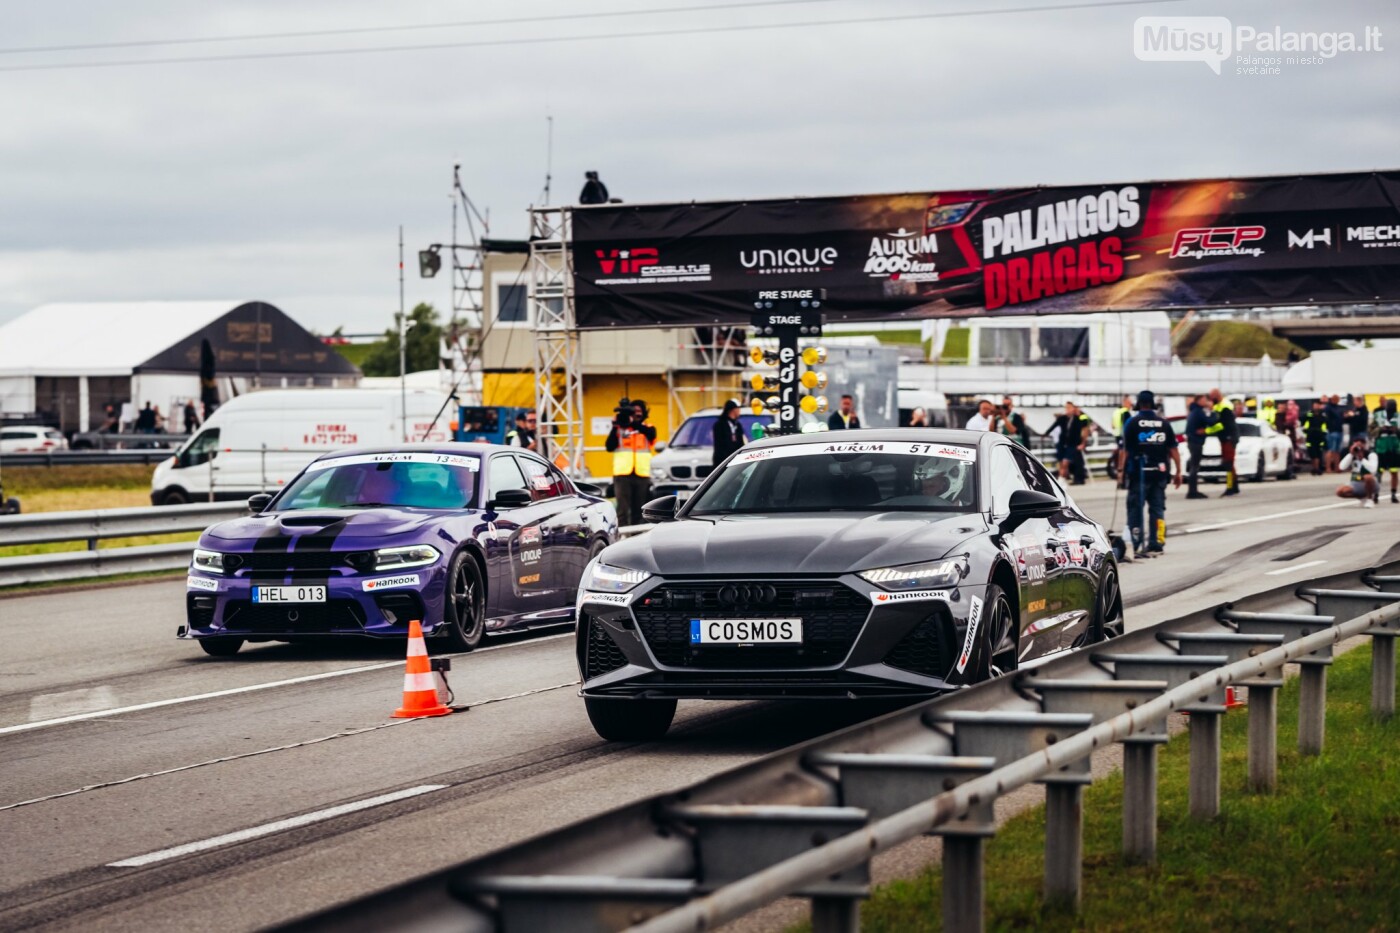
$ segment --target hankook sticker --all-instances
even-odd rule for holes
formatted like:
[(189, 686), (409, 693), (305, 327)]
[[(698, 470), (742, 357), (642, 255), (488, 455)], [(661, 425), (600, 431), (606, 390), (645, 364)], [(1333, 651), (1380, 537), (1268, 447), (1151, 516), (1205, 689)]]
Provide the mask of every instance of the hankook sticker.
[(211, 591), (218, 591), (219, 585), (217, 580), (192, 576), (187, 577), (187, 588), (192, 589)]
[(583, 602), (604, 605), (624, 607), (630, 605), (632, 593), (608, 593), (586, 592), (583, 598)]
[(411, 574), (365, 580), (362, 584), (362, 588), (365, 592), (419, 585), (419, 576)]
[(980, 622), (980, 617), (982, 609), (982, 600), (976, 596), (971, 598), (965, 638), (963, 648), (956, 666), (957, 672), (962, 673), (968, 664), (975, 642)]
[(879, 591), (870, 593), (873, 605), (884, 605), (910, 601), (947, 600), (951, 597), (947, 590), (929, 590), (923, 591), (889, 592)]

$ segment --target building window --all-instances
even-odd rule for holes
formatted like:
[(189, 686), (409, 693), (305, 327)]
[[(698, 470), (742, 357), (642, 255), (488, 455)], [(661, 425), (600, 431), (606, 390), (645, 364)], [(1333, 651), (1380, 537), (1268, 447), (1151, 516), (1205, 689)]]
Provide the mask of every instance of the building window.
[(524, 283), (497, 285), (496, 319), (499, 324), (525, 324), (529, 321), (527, 287)]
[(1085, 327), (1049, 327), (1042, 325), (1039, 330), (1040, 359), (1044, 362), (1069, 363), (1089, 363), (1089, 329)]
[(993, 328), (980, 328), (979, 347), (979, 360), (984, 363), (1007, 364), (1024, 364), (1029, 360), (1030, 328), (997, 327)]

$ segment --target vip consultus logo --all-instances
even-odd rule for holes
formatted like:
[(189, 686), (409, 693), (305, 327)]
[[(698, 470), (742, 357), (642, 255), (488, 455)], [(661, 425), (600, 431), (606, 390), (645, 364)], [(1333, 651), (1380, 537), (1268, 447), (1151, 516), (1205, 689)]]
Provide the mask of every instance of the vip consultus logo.
[(659, 250), (655, 247), (634, 247), (621, 249), (595, 250), (595, 255), (598, 259), (601, 271), (605, 274), (640, 274), (644, 268), (659, 265)]

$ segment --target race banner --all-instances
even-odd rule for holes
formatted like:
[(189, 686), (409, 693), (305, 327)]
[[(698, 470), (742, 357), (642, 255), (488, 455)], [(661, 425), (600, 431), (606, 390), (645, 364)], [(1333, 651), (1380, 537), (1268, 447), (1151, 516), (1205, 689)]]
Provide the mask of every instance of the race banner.
[(702, 325), (747, 322), (759, 289), (825, 288), (828, 321), (1351, 303), (1400, 300), (1400, 171), (753, 201), (578, 207), (572, 211), (572, 251), (576, 320), (580, 328)]

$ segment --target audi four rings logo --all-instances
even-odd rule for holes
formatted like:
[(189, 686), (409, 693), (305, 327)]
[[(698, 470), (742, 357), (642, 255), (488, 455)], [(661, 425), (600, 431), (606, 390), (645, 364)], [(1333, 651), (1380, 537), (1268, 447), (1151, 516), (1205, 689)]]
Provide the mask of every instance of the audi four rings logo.
[(717, 594), (717, 599), (720, 605), (729, 608), (773, 605), (777, 599), (777, 592), (774, 586), (766, 584), (729, 584), (722, 587)]

